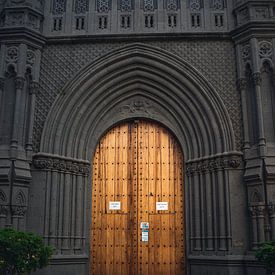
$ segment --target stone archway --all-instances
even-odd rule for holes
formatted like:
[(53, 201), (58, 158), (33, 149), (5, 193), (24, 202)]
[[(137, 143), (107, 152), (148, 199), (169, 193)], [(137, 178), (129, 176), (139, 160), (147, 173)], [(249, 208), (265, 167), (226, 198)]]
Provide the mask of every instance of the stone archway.
[[(123, 121), (137, 118), (154, 120), (168, 128), (178, 140), (184, 155), (186, 166), (186, 237), (188, 241), (187, 251), (191, 255), (198, 255), (207, 251), (208, 255), (230, 252), (232, 235), (230, 211), (229, 182), (231, 171), (239, 166), (240, 153), (235, 152), (234, 134), (228, 114), (219, 96), (205, 78), (193, 67), (177, 56), (160, 49), (140, 44), (132, 44), (109, 54), (99, 59), (83, 69), (64, 87), (51, 109), (43, 130), (40, 151), (34, 158), (34, 163), (37, 168), (45, 170), (46, 191), (52, 194), (46, 201), (47, 216), (46, 235), (51, 232), (56, 237), (50, 237), (49, 242), (58, 246), (61, 255), (68, 253), (72, 255), (88, 253), (87, 239), (90, 221), (87, 212), (91, 206), (91, 201), (88, 195), (91, 191), (90, 180), (90, 164), (98, 141), (113, 126)], [(65, 202), (61, 205), (56, 203), (57, 198), (62, 198)], [(52, 187), (54, 182), (58, 182), (57, 186)], [(77, 224), (74, 228), (70, 224)]]

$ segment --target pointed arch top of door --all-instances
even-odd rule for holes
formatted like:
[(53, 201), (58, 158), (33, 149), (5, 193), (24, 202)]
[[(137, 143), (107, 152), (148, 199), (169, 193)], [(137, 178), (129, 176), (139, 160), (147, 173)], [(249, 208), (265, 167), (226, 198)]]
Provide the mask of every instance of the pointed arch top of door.
[(127, 119), (144, 118), (150, 119), (160, 122), (171, 130), (178, 139), (183, 149), (186, 160), (228, 152), (235, 151), (234, 135), (231, 122), (225, 106), (217, 93), (205, 78), (192, 66), (177, 56), (159, 48), (137, 43), (116, 50), (100, 58), (81, 70), (62, 90), (52, 107), (44, 126), (41, 143), (40, 152), (62, 155), (82, 159), (89, 159), (100, 137), (113, 125)]

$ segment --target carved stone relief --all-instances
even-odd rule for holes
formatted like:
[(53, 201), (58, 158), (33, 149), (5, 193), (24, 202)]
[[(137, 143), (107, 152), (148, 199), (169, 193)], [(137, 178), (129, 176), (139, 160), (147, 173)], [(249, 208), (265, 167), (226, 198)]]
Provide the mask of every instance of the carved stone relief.
[(143, 100), (135, 100), (137, 101), (132, 101), (131, 103), (124, 105), (121, 108), (120, 106), (118, 111), (123, 114), (127, 114), (132, 113), (132, 114), (137, 113), (146, 113), (151, 115), (157, 113), (157, 111), (154, 107), (149, 101)]
[(271, 58), (272, 54), (272, 43), (268, 41), (263, 41), (259, 42), (259, 56), (262, 58)]
[(100, 13), (105, 13), (109, 12), (110, 8), (110, 0), (97, 0), (97, 11)]
[(193, 11), (199, 11), (201, 8), (201, 0), (190, 0), (190, 9)]
[(75, 8), (74, 10), (76, 14), (82, 14), (87, 12), (88, 10), (88, 0), (76, 0), (75, 3)]
[(213, 0), (212, 5), (213, 9), (217, 10), (221, 10), (224, 9), (224, 0)]
[(239, 156), (218, 156), (216, 157), (198, 161), (191, 161), (186, 163), (186, 172), (188, 176), (190, 176), (197, 173), (204, 173), (216, 171), (222, 169), (220, 170), (229, 169), (234, 169), (239, 168), (242, 162), (241, 157)]
[(170, 11), (175, 11), (179, 8), (178, 1), (176, 0), (167, 0), (167, 10)]
[(90, 169), (90, 163), (87, 161), (83, 161), (75, 159), (68, 158), (50, 155), (36, 154), (38, 155), (35, 155), (33, 160), (33, 164), (36, 169), (43, 170), (49, 170), (63, 172), (75, 174), (80, 175), (88, 176)]
[(242, 47), (241, 54), (242, 58), (244, 61), (249, 59), (251, 56), (251, 49), (250, 44), (244, 44)]
[(122, 11), (126, 11), (128, 12), (132, 10), (132, 0), (121, 0), (120, 5), (120, 10)]
[(53, 5), (53, 14), (58, 15), (60, 15), (64, 13), (65, 12), (66, 4), (66, 0), (54, 0)]
[(156, 8), (154, 4), (155, 4), (154, 1), (155, 0), (143, 0), (144, 11), (152, 11)]

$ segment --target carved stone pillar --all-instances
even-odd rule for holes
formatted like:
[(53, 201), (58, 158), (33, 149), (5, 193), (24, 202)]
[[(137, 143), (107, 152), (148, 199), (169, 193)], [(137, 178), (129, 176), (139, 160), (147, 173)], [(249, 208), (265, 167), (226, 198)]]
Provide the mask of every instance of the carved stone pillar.
[(252, 249), (256, 249), (257, 247), (258, 241), (257, 224), (257, 210), (255, 206), (251, 206), (247, 209), (249, 209), (249, 213), (251, 218), (252, 228)]
[[(4, 89), (4, 78), (0, 78), (0, 109), (2, 109), (2, 102), (3, 98), (2, 100)], [(0, 114), (1, 116), (1, 111)]]
[(265, 216), (266, 210), (265, 205), (258, 205), (257, 208), (257, 214), (258, 230), (258, 235), (259, 241), (260, 243), (264, 241), (265, 241)]
[(29, 90), (30, 98), (29, 117), (29, 124), (27, 137), (26, 146), (26, 148), (27, 158), (30, 162), (31, 160), (33, 149), (32, 145), (33, 145), (32, 137), (33, 133), (34, 117), (35, 104), (36, 100), (36, 96), (38, 92), (39, 87), (39, 83), (34, 81), (33, 80), (30, 84)]
[(12, 158), (16, 157), (15, 154), (15, 152), (18, 147), (18, 131), (19, 123), (21, 112), (21, 99), (22, 91), (24, 86), (25, 80), (25, 78), (21, 77), (17, 77), (15, 80), (15, 85), (16, 89), (15, 98), (14, 115), (13, 124), (12, 134), (11, 145), (11, 156)]
[(247, 89), (247, 80), (244, 78), (240, 78), (237, 83), (238, 89), (241, 95), (242, 111), (243, 120), (244, 130), (244, 142), (243, 147), (245, 151), (250, 148), (249, 131), (248, 126), (248, 122), (247, 103), (246, 93)]
[(258, 129), (258, 144), (260, 148), (260, 156), (264, 156), (265, 154), (264, 150), (265, 144), (264, 129), (263, 112), (262, 108), (261, 89), (261, 74), (258, 72), (257, 72), (253, 74), (253, 82), (255, 89), (256, 101), (257, 109)]

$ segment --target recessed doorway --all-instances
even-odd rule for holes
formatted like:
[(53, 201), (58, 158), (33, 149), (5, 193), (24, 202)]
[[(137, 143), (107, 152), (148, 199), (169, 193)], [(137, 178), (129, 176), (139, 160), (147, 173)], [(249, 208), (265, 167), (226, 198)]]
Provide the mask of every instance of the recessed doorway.
[(92, 190), (92, 213), (90, 237), (91, 243), (90, 259), (91, 267), (90, 274), (185, 274), (185, 231), (183, 165), (183, 157), (181, 149), (176, 139), (166, 128), (155, 122), (140, 120), (120, 124), (109, 131), (102, 137), (96, 149), (93, 161)]

